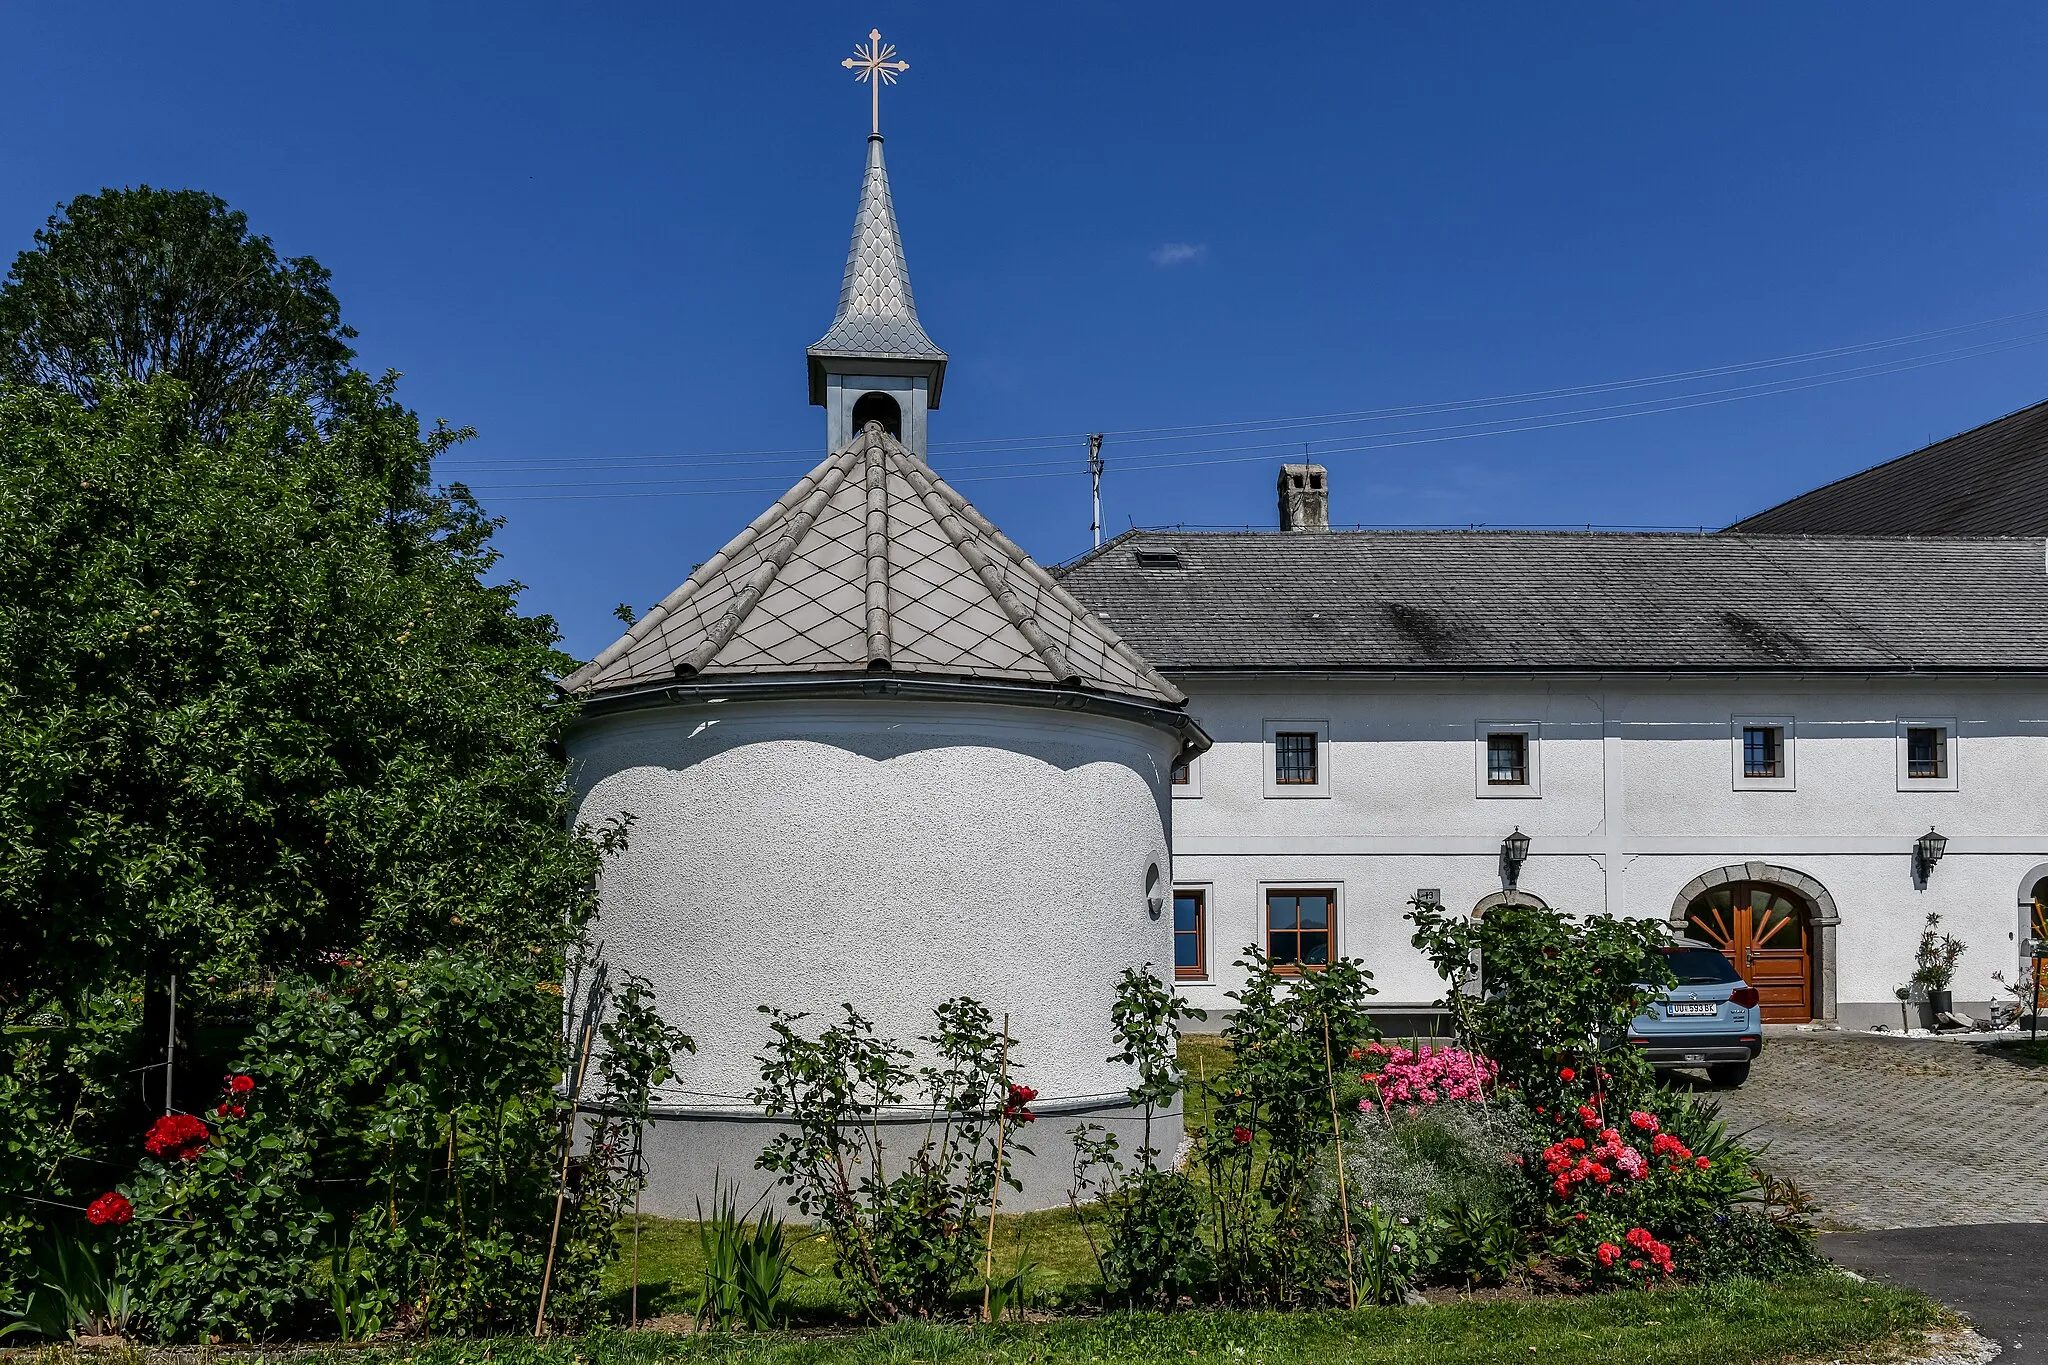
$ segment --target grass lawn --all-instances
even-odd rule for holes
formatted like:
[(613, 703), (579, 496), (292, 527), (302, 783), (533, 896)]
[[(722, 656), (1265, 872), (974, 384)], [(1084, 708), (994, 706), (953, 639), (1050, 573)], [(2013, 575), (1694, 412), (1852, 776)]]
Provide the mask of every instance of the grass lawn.
[(1278, 1314), (1191, 1311), (1174, 1314), (1116, 1314), (990, 1327), (918, 1324), (836, 1334), (682, 1335), (612, 1332), (554, 1341), (445, 1342), (408, 1349), (348, 1352), (357, 1365), (657, 1365), (669, 1361), (738, 1365), (1111, 1365), (1126, 1362), (1292, 1365), (1342, 1361), (1346, 1365), (1489, 1365), (1536, 1360), (1548, 1365), (1750, 1365), (1881, 1353), (1948, 1319), (1940, 1308), (1920, 1296), (1831, 1274), (1767, 1284), (1745, 1281), (1674, 1291), (1613, 1293), (1572, 1300), (1470, 1302), (1435, 1306)]
[[(1004, 1281), (1026, 1263), (1032, 1268), (1027, 1280), (1033, 1303), (1060, 1304), (1075, 1301), (1100, 1281), (1099, 1270), (1080, 1221), (1069, 1208), (1017, 1215), (997, 1214), (993, 1277)], [(696, 1223), (643, 1217), (640, 1244), (640, 1317), (685, 1311), (699, 1284), (703, 1264)], [(820, 1235), (803, 1236), (802, 1228), (791, 1228), (795, 1264), (807, 1273), (793, 1285), (792, 1306), (800, 1322), (842, 1319), (850, 1307), (830, 1269), (830, 1250)], [(606, 1275), (607, 1302), (624, 1317), (632, 1274), (632, 1231), (630, 1217), (619, 1231), (621, 1256)]]

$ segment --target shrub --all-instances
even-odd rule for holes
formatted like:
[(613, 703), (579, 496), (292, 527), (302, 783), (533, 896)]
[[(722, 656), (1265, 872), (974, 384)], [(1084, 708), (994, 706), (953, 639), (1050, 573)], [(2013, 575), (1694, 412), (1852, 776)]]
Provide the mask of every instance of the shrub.
[(1598, 915), (1577, 920), (1551, 908), (1512, 904), (1493, 907), (1480, 919), (1445, 912), (1440, 906), (1416, 900), (1408, 917), (1417, 927), (1413, 939), (1448, 983), (1446, 1002), (1461, 1042), (1498, 1066), (1502, 1083), (1515, 1086), (1529, 1103), (1553, 1106), (1583, 1094), (1585, 1082), (1604, 1082), (1606, 1091), (1623, 1100), (1655, 1086), (1654, 1070), (1627, 1041), (1628, 1023), (1675, 980), (1656, 949), (1669, 939), (1664, 927), (1653, 922)]
[[(936, 1007), (937, 1031), (922, 1037), (936, 1063), (912, 1072), (913, 1053), (874, 1033), (872, 1023), (848, 1004), (840, 1021), (809, 1038), (797, 1027), (809, 1016), (762, 1006), (774, 1035), (752, 1098), (769, 1116), (786, 1117), (794, 1127), (773, 1139), (756, 1164), (792, 1189), (789, 1202), (824, 1226), (831, 1238), (834, 1270), (858, 1312), (881, 1320), (942, 1309), (953, 1287), (975, 1270), (980, 1241), (975, 1216), (989, 1206), (999, 1181), (1021, 1188), (1008, 1172), (1014, 1142), (997, 1154), (998, 1134), (1031, 1120), (1028, 1088), (1004, 1084), (1005, 1041), (984, 1005), (961, 996)], [(914, 1088), (927, 1115), (926, 1136), (906, 1153), (886, 1152), (875, 1122), (911, 1098)], [(890, 1159), (902, 1162), (898, 1175), (887, 1174)]]
[(1947, 990), (1952, 982), (1956, 966), (1966, 949), (1965, 944), (1954, 936), (1940, 931), (1941, 915), (1931, 911), (1927, 916), (1915, 953), (1915, 969), (1911, 978), (1931, 991)]
[[(135, 1077), (123, 1073), (142, 1021), (138, 989), (118, 986), (85, 994), (66, 1010), (47, 994), (33, 993), (0, 1007), (0, 1011), (0, 1191), (33, 1192), (46, 1199), (81, 1205), (105, 1192), (111, 1176), (108, 1167), (80, 1160), (120, 1145), (134, 1148), (124, 1120)], [(46, 1309), (53, 1300), (42, 1279), (51, 1268), (33, 1254), (36, 1241), (75, 1235), (77, 1228), (43, 1227), (53, 1209), (10, 1199), (0, 1202), (0, 1319), (28, 1311), (28, 1297), (37, 1293)]]
[(1120, 1047), (1108, 1060), (1135, 1067), (1138, 1079), (1126, 1095), (1145, 1115), (1135, 1172), (1128, 1172), (1117, 1154), (1118, 1142), (1091, 1123), (1070, 1131), (1076, 1146), (1076, 1193), (1099, 1186), (1109, 1237), (1100, 1259), (1106, 1294), (1129, 1305), (1172, 1305), (1207, 1281), (1212, 1267), (1202, 1236), (1202, 1200), (1193, 1180), (1182, 1170), (1160, 1168), (1152, 1141), (1156, 1109), (1171, 1105), (1183, 1092), (1186, 1079), (1177, 1062), (1180, 1018), (1207, 1016), (1191, 1007), (1147, 966), (1123, 971), (1110, 1021)]
[[(1521, 1125), (1494, 1105), (1439, 1105), (1427, 1108), (1362, 1111), (1346, 1130), (1344, 1146), (1348, 1191), (1356, 1207), (1379, 1208), (1415, 1222), (1455, 1207), (1506, 1208), (1517, 1202), (1523, 1183), (1516, 1150), (1526, 1141)], [(1327, 1189), (1334, 1196), (1334, 1177)]]
[(273, 1113), (269, 1095), (244, 1072), (228, 1077), (206, 1124), (189, 1115), (169, 1115), (153, 1124), (138, 1184), (138, 1203), (145, 1221), (129, 1226), (125, 1235), (128, 1269), (150, 1335), (170, 1341), (215, 1335), (255, 1340), (302, 1321), (311, 1309), (310, 1274), (330, 1214), (319, 1206), (311, 1161), (313, 1145), (306, 1131)]
[[(1530, 1176), (1545, 1183), (1549, 1251), (1590, 1283), (1644, 1283), (1692, 1271), (1675, 1257), (1672, 1246), (1746, 1196), (1756, 1185), (1751, 1152), (1729, 1138), (1710, 1105), (1673, 1102), (1663, 1106), (1673, 1126), (1652, 1109), (1602, 1110), (1591, 1095), (1570, 1108), (1540, 1111), (1551, 1140), (1528, 1166)], [(1702, 1145), (1695, 1151), (1687, 1135)]]
[[(1528, 1196), (1517, 1149), (1527, 1141), (1525, 1126), (1503, 1105), (1464, 1100), (1393, 1105), (1368, 1096), (1347, 1128), (1343, 1147), (1354, 1232), (1360, 1236), (1359, 1282), (1362, 1302), (1382, 1302), (1417, 1277), (1443, 1275), (1473, 1283), (1496, 1284), (1515, 1274), (1527, 1260), (1536, 1201)], [(1365, 1049), (1368, 1065), (1378, 1056), (1416, 1056), (1401, 1049)], [(1375, 1241), (1405, 1248), (1397, 1258), (1374, 1249)], [(1332, 1178), (1323, 1188), (1334, 1199), (1337, 1185)]]
[(1432, 1105), (1441, 1102), (1483, 1102), (1498, 1078), (1498, 1068), (1485, 1058), (1456, 1047), (1420, 1046), (1416, 1051), (1374, 1043), (1363, 1050), (1363, 1057), (1352, 1057), (1372, 1068), (1359, 1077), (1375, 1090), (1359, 1103), (1363, 1112), (1376, 1100), (1382, 1108), (1391, 1105)]
[(1366, 1009), (1371, 974), (1350, 958), (1295, 977), (1280, 977), (1255, 946), (1236, 965), (1249, 968), (1246, 987), (1229, 995), (1238, 1008), (1224, 1032), (1235, 1057), (1230, 1071), (1209, 1086), (1212, 1120), (1199, 1145), (1214, 1201), (1219, 1274), (1226, 1290), (1241, 1298), (1291, 1304), (1333, 1297), (1330, 1283), (1342, 1284), (1344, 1253), (1338, 1209), (1318, 1189), (1325, 1146), (1334, 1138), (1332, 1105), (1355, 1106), (1362, 1089), (1332, 1063), (1379, 1039)]
[(578, 1325), (596, 1309), (599, 1274), (617, 1248), (611, 1230), (632, 1189), (629, 1155), (650, 1094), (689, 1040), (661, 1021), (645, 983), (628, 976), (612, 994), (563, 1211), (559, 1240), (552, 1223), (570, 1112), (553, 1087), (576, 1067), (562, 1040), (560, 980), (544, 959), (508, 963), (434, 951), (411, 963), (346, 963), (276, 983), (244, 1048), (243, 1063), (203, 1121), (181, 1115), (159, 1121), (136, 1199), (145, 1217), (124, 1232), (145, 1328), (160, 1339), (261, 1338), (314, 1313), (316, 1264), (326, 1262), (324, 1295), (348, 1336), (403, 1325), (454, 1335), (531, 1328), (551, 1240), (557, 1240), (550, 1317)]
[(1772, 1219), (1753, 1209), (1735, 1207), (1713, 1215), (1683, 1238), (1678, 1253), (1690, 1279), (1707, 1282), (1739, 1277), (1770, 1279), (1816, 1271), (1827, 1265), (1810, 1232)]

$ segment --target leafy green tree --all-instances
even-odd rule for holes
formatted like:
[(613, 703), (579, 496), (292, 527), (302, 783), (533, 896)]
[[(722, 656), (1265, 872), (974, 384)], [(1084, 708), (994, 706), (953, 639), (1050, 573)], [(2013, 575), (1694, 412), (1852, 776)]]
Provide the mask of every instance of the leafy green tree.
[(303, 388), (324, 400), (344, 381), (355, 331), (341, 324), (339, 303), (329, 287), (330, 273), (311, 257), (280, 258), (268, 237), (250, 234), (246, 217), (212, 195), (194, 190), (158, 190), (145, 185), (78, 196), (49, 219), (0, 285), (0, 375), (100, 402), (113, 382), (168, 375), (186, 385), (189, 419), (210, 438), (221, 435), (233, 415), (258, 407), (273, 391)]
[(430, 460), (464, 433), (421, 429), (384, 383), (351, 374), (336, 385), (324, 420), (297, 394), (271, 396), (218, 444), (202, 444), (182, 421), (190, 391), (171, 378), (105, 389), (96, 404), (39, 388), (0, 389), (0, 1002), (73, 998), (91, 984), (125, 977), (238, 980), (311, 965), (330, 955), (412, 956), (430, 947), (521, 955), (558, 953), (592, 912), (600, 847), (571, 828), (560, 737), (570, 717), (551, 683), (567, 665), (551, 620), (517, 612), (518, 584), (490, 582), (493, 526), (463, 489), (431, 490)]

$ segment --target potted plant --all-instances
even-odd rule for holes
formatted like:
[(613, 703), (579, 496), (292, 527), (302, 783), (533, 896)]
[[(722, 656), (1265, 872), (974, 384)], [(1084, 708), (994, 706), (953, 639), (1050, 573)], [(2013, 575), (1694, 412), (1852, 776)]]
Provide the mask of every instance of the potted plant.
[(1926, 990), (1929, 1027), (1938, 1027), (1942, 1015), (1953, 1011), (1952, 982), (1956, 965), (1967, 946), (1954, 936), (1940, 932), (1939, 913), (1929, 912), (1916, 952), (1913, 981), (1922, 985)]

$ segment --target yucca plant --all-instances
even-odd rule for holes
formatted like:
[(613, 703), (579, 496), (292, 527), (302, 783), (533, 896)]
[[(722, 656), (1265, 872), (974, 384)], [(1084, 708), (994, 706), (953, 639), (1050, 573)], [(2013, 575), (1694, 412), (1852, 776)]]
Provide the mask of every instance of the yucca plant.
[(762, 1331), (780, 1325), (787, 1316), (787, 1289), (792, 1267), (784, 1223), (770, 1207), (762, 1207), (751, 1221), (740, 1212), (733, 1190), (714, 1185), (712, 1214), (707, 1218), (700, 1202), (698, 1232), (703, 1266), (700, 1285), (692, 1306), (700, 1331), (741, 1327)]
[(126, 1330), (134, 1301), (113, 1252), (76, 1238), (53, 1233), (41, 1245), (36, 1275), (38, 1286), (10, 1323), (0, 1330), (0, 1337), (22, 1330), (50, 1340), (87, 1335), (120, 1335)]

